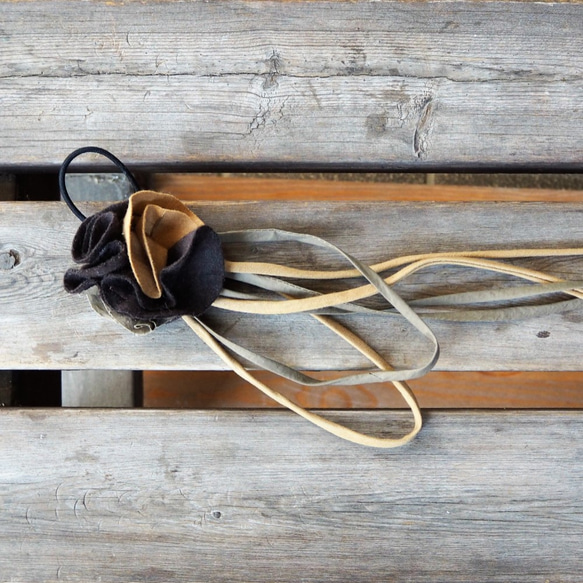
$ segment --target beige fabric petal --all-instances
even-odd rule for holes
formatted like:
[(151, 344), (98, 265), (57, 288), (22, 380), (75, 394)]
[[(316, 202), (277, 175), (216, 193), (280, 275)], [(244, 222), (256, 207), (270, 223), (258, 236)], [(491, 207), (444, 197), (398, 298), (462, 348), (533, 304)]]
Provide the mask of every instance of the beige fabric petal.
[(139, 191), (130, 197), (123, 225), (123, 233), (128, 249), (128, 254), (132, 270), (143, 292), (149, 297), (156, 299), (161, 297), (162, 291), (160, 280), (160, 273), (167, 263), (168, 250), (181, 239), (204, 224), (190, 209), (172, 195), (150, 191)]

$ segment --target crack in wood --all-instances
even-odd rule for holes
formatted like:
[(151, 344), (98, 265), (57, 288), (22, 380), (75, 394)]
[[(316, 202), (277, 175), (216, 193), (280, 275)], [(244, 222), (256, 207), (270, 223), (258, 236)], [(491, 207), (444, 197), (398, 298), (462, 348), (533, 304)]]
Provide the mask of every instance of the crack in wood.
[(420, 159), (424, 159), (428, 156), (429, 140), (433, 124), (434, 101), (431, 97), (427, 98), (422, 107), (418, 122), (414, 132), (413, 141), (413, 151), (416, 158)]
[[(278, 85), (279, 79), (308, 79), (312, 80), (323, 79), (375, 78), (402, 79), (420, 81), (448, 81), (452, 83), (529, 83), (533, 82), (546, 83), (570, 83), (583, 81), (583, 76), (579, 74), (566, 74), (562, 72), (515, 72), (493, 71), (493, 75), (480, 75), (481, 72), (490, 72), (489, 68), (461, 68), (448, 74), (433, 74), (429, 73), (419, 74), (396, 71), (392, 68), (386, 71), (378, 70), (355, 71), (350, 68), (333, 73), (318, 71), (313, 73), (307, 72), (303, 74), (287, 72), (282, 74), (279, 69), (281, 62), (279, 56), (272, 57), (267, 61), (271, 63), (269, 71), (261, 73), (252, 70), (242, 71), (228, 71), (213, 73), (199, 73), (195, 71), (153, 72), (145, 72), (137, 70), (133, 72), (125, 71), (82, 70), (73, 73), (42, 71), (38, 73), (23, 74), (13, 73), (0, 75), (1, 80), (38, 79), (59, 79), (64, 80), (89, 77), (151, 78), (168, 79), (186, 77), (201, 79), (225, 79), (241, 77), (252, 77), (258, 75), (265, 77), (264, 89), (268, 90)], [(467, 70), (468, 74), (462, 74)]]

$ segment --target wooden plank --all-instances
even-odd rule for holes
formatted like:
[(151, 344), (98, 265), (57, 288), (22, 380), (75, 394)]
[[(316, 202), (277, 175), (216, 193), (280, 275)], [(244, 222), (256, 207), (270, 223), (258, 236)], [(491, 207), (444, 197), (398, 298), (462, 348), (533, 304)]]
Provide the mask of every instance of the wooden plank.
[[(466, 412), (430, 413), (421, 436), (405, 448), (382, 452), (347, 444), (284, 412), (205, 412), (33, 410), (1, 410), (0, 457), (0, 570), (3, 579), (16, 582), (105, 580), (115, 583), (134, 581), (274, 581), (383, 581), (520, 582), (580, 582), (581, 565), (583, 454), (578, 444), (583, 427), (583, 414), (572, 412)], [(330, 415), (371, 432), (409, 419), (401, 413), (354, 412)]]
[(62, 391), (62, 407), (134, 407), (134, 395), (136, 391), (134, 373), (130, 370), (91, 370), (74, 370), (62, 371), (61, 375)]
[[(185, 200), (336, 200), (527, 201), (579, 202), (581, 198), (581, 191), (513, 188), (482, 188), (441, 185), (430, 188), (420, 185), (281, 178), (277, 180), (244, 176), (214, 177), (185, 173), (179, 174), (155, 174), (150, 179), (150, 188), (174, 194)], [(434, 372), (411, 383), (421, 406), (425, 408), (474, 408), (478, 407), (551, 408), (583, 408), (583, 373), (521, 372)], [(144, 375), (144, 407), (230, 408), (277, 407), (275, 403), (232, 372), (146, 371)], [(331, 387), (321, 390), (307, 390), (268, 373), (257, 373), (263, 381), (307, 408), (390, 408), (404, 406), (401, 397), (385, 386), (369, 385), (346, 387)]]
[(580, 2), (475, 2), (345, 1), (277, 2), (225, 0), (214, 2), (123, 2), (35, 0), (25, 2), (1, 1), (0, 86), (0, 168), (55, 166), (75, 147), (94, 143), (109, 148), (128, 162), (145, 167), (220, 168), (353, 168), (414, 170), (514, 168), (581, 170), (583, 155), (582, 75), (583, 35)]
[[(78, 223), (63, 203), (0, 203), (2, 252), (16, 258), (13, 268), (0, 271), (0, 295), (3, 324), (0, 330), (0, 367), (11, 368), (207, 369), (224, 368), (180, 321), (172, 323), (150, 335), (135, 337), (114, 323), (95, 315), (84, 297), (67, 295), (62, 288), (62, 274), (71, 265), (69, 246)], [(576, 246), (582, 241), (581, 204), (504, 203), (446, 204), (351, 202), (272, 202), (201, 202), (192, 207), (206, 223), (221, 231), (230, 229), (272, 227), (320, 235), (368, 262), (411, 253), (482, 248), (545, 247)], [(573, 311), (532, 320), (510, 323), (431, 323), (443, 348), (438, 368), (444, 370), (580, 370), (581, 313)], [(307, 369), (360, 368), (366, 364), (359, 356), (307, 316), (257, 317), (219, 313), (214, 309), (205, 317), (220, 331), (227, 331), (231, 338), (261, 352), (283, 358), (296, 367)], [(428, 346), (398, 320), (388, 322), (366, 317), (350, 317), (350, 327), (368, 338), (399, 367), (427, 358)], [(399, 287), (405, 297), (463, 289), (499, 285), (505, 278), (481, 276), (479, 281), (464, 270), (447, 268), (446, 272), (426, 271)], [(543, 260), (524, 261), (526, 265), (547, 269), (559, 276), (577, 280), (583, 274), (582, 260), (566, 258), (550, 263)], [(311, 250), (288, 246), (270, 253), (271, 259), (295, 265), (313, 265), (316, 257)], [(88, 203), (84, 208), (89, 214), (102, 206)], [(334, 267), (334, 261), (327, 257), (326, 266)]]
[[(443, 372), (431, 373), (410, 383), (421, 407), (434, 409), (441, 408), (583, 408), (583, 372)], [(146, 371), (143, 376), (144, 407), (161, 408), (211, 409), (218, 408), (271, 408), (279, 405), (232, 372), (224, 371)], [(262, 381), (306, 408), (356, 409), (397, 408), (405, 407), (404, 401), (390, 385), (367, 385), (327, 387), (319, 389), (308, 389), (266, 372), (257, 371), (257, 375)], [(332, 373), (319, 372), (321, 378), (332, 377)]]
[(287, 177), (271, 179), (242, 176), (222, 176), (219, 181), (216, 176), (183, 173), (152, 174), (148, 186), (154, 190), (171, 193), (184, 200), (192, 201), (209, 200), (264, 200), (379, 201), (476, 202), (480, 201), (489, 202), (579, 202), (583, 200), (583, 192), (579, 190), (563, 190), (540, 188), (512, 188), (465, 186), (440, 185), (429, 187), (424, 184), (407, 184), (318, 179), (296, 179)]

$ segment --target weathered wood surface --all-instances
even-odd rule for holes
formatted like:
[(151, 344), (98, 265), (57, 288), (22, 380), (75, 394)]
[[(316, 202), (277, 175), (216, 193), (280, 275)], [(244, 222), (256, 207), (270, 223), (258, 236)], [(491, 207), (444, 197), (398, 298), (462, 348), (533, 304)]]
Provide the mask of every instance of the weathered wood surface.
[[(79, 224), (63, 203), (0, 203), (1, 252), (14, 259), (12, 268), (0, 270), (0, 346), (0, 363), (3, 368), (218, 369), (222, 366), (181, 321), (174, 322), (147, 336), (135, 337), (113, 322), (95, 315), (84, 297), (67, 295), (62, 288), (62, 274), (72, 264), (69, 255), (70, 242)], [(192, 207), (206, 223), (220, 231), (243, 228), (276, 227), (320, 235), (368, 262), (411, 253), (489, 248), (578, 246), (583, 239), (582, 206), (578, 204), (500, 203), (458, 203), (425, 205), (421, 203), (236, 202), (226, 203), (201, 202)], [(446, 370), (580, 370), (583, 335), (581, 310), (515, 323), (431, 323), (443, 348), (438, 368)], [(279, 318), (235, 315), (211, 310), (206, 317), (220, 331), (228, 331), (229, 337), (261, 352), (283, 358), (296, 367), (310, 369), (359, 368), (366, 364), (359, 356), (306, 315)], [(408, 366), (427, 357), (429, 347), (398, 319), (388, 321), (362, 316), (350, 318), (350, 327), (365, 336), (397, 366)], [(472, 274), (458, 268), (423, 271), (398, 288), (405, 297), (498, 285), (505, 279)], [(523, 262), (572, 280), (583, 277), (583, 259), (565, 258), (551, 262), (540, 260)], [(273, 250), (269, 258), (293, 265), (313, 265), (316, 258), (312, 250), (289, 245)], [(86, 205), (83, 210), (90, 214), (104, 205)], [(264, 255), (253, 249), (253, 257), (260, 260)], [(329, 258), (325, 266), (339, 265)]]
[[(523, 409), (566, 408), (583, 408), (583, 372), (459, 372), (439, 371), (409, 382), (422, 408), (519, 408)], [(143, 403), (144, 407), (161, 408), (213, 409), (270, 408), (280, 406), (231, 371), (146, 371), (143, 375)], [(400, 408), (407, 407), (401, 396), (389, 385), (372, 385), (340, 386), (308, 389), (264, 371), (255, 373), (262, 381), (306, 408), (357, 409)], [(333, 377), (334, 373), (319, 372), (320, 377)]]
[(580, 3), (528, 2), (387, 2), (349, 1), (271, 2), (255, 1), (123, 2), (37, 0), (0, 2), (0, 168), (55, 166), (74, 148), (92, 143), (109, 148), (128, 162), (146, 167), (240, 167), (412, 169), (491, 168), (582, 169), (583, 153), (583, 19)]
[[(583, 487), (582, 413), (567, 412), (429, 413), (424, 430), (412, 444), (395, 451), (377, 451), (343, 443), (289, 413), (32, 410), (0, 410), (0, 579), (13, 582), (106, 580), (115, 583), (134, 581), (364, 581), (533, 582), (574, 583), (581, 580)], [(330, 415), (372, 432), (407, 418), (401, 413), (354, 412)]]

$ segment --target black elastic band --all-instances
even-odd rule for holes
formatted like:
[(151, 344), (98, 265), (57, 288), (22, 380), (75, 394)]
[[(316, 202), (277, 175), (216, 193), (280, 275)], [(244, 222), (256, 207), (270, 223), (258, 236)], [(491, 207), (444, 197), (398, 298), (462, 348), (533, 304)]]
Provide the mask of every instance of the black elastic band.
[(60, 168), (58, 177), (60, 193), (62, 198), (66, 203), (71, 211), (82, 221), (86, 219), (86, 217), (73, 202), (67, 190), (65, 182), (65, 177), (69, 166), (72, 161), (79, 156), (86, 153), (95, 153), (103, 156), (110, 160), (125, 176), (135, 192), (141, 190), (135, 178), (131, 172), (118, 158), (108, 151), (99, 147), (87, 146), (76, 150), (67, 156)]

